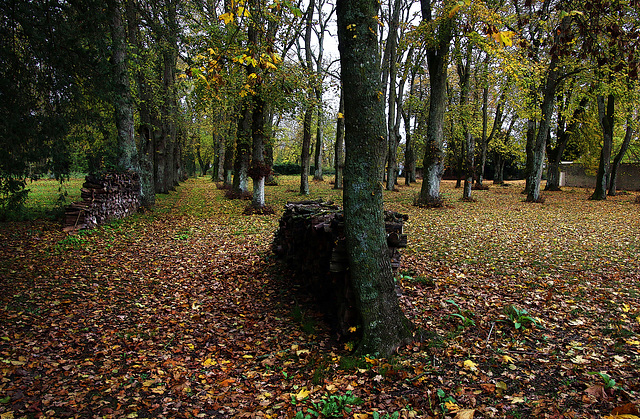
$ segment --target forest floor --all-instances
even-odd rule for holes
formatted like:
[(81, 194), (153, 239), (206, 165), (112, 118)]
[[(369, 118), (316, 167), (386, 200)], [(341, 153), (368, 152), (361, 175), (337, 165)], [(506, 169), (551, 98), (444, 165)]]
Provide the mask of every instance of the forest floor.
[[(523, 203), (520, 182), (474, 192), (477, 203), (460, 202), (461, 191), (444, 182), (445, 209), (423, 209), (411, 206), (420, 185), (398, 187), (400, 192), (385, 192), (386, 207), (410, 215), (405, 227), (409, 242), (397, 280), (402, 288), (401, 304), (412, 323), (424, 331), (389, 360), (355, 356), (350, 350), (355, 342), (336, 338), (287, 268), (275, 259), (269, 247), (286, 201), (300, 200), (296, 177), (280, 177), (280, 186), (267, 188), (267, 199), (277, 214), (242, 216), (246, 201), (227, 200), (208, 178), (190, 179), (169, 195), (159, 196), (156, 209), (97, 229), (73, 234), (62, 233), (60, 224), (44, 221), (0, 224), (0, 418), (59, 418), (306, 417), (393, 418), (566, 418), (637, 417), (640, 400), (640, 207), (631, 193), (600, 202), (588, 201), (588, 190), (576, 189), (547, 193), (544, 204)], [(342, 200), (326, 181), (313, 184), (311, 199)]]

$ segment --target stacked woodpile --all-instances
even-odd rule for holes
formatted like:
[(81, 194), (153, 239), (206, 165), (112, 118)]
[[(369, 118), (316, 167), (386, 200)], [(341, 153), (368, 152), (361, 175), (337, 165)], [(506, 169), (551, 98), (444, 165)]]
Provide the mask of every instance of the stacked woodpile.
[[(297, 273), (296, 280), (316, 297), (320, 306), (325, 308), (339, 333), (346, 334), (348, 329), (359, 324), (359, 320), (351, 287), (348, 268), (348, 259), (344, 229), (344, 217), (340, 207), (330, 202), (315, 201), (289, 202), (280, 220), (280, 225), (273, 242), (273, 252), (284, 259)], [(408, 216), (396, 212), (385, 211), (385, 224), (392, 268), (395, 272), (400, 267), (401, 257), (399, 249), (407, 246), (407, 237), (403, 232), (403, 225)]]
[(119, 173), (107, 173), (100, 175), (87, 175), (81, 191), (82, 201), (72, 203), (65, 209), (65, 231), (69, 231), (92, 228), (112, 220), (126, 217), (137, 211), (140, 206), (140, 185), (139, 176), (132, 172), (123, 172)]

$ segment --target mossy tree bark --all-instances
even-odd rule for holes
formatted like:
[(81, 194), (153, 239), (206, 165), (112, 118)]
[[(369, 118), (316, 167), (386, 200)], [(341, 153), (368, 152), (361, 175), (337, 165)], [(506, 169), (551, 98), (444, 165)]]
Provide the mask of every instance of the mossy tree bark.
[(411, 339), (410, 323), (401, 310), (395, 290), (384, 226), (382, 188), (379, 181), (382, 174), (386, 147), (384, 117), (384, 96), (381, 89), (377, 36), (378, 23), (376, 19), (378, 8), (378, 0), (338, 0), (337, 7), (339, 47), (341, 60), (341, 79), (343, 84), (345, 103), (345, 137), (346, 153), (344, 175), (344, 206), (345, 228), (352, 282), (363, 322), (363, 337), (358, 350), (362, 353), (385, 357)]
[(107, 3), (111, 19), (112, 43), (112, 65), (114, 92), (114, 100), (115, 122), (117, 128), (118, 148), (118, 165), (121, 170), (140, 172), (140, 168), (135, 138), (134, 106), (131, 92), (127, 59), (127, 47), (125, 33), (125, 27), (123, 22), (121, 6), (119, 0), (111, 0)]

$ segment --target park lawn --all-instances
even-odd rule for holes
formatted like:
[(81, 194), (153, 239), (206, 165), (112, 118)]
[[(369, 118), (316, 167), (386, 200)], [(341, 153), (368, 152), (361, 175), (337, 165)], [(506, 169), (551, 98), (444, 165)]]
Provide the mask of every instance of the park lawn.
[(477, 202), (460, 202), (461, 191), (444, 181), (445, 208), (423, 209), (412, 206), (419, 184), (385, 193), (386, 207), (409, 215), (405, 230), (410, 239), (397, 280), (402, 289), (401, 305), (416, 327), (416, 340), (389, 359), (357, 358), (350, 350), (355, 342), (332, 334), (304, 290), (297, 286), (290, 271), (274, 258), (269, 246), (285, 202), (305, 199), (342, 200), (329, 182), (313, 182), (311, 197), (300, 197), (297, 177), (279, 177), (280, 186), (267, 188), (267, 200), (277, 214), (241, 216), (247, 201), (228, 201), (208, 178), (190, 179), (168, 195), (158, 196), (157, 209), (90, 231), (67, 235), (52, 221), (0, 224), (0, 361), (0, 417), (302, 417), (323, 411), (322, 417), (394, 417), (538, 417), (594, 418), (617, 414), (636, 414), (640, 400), (640, 209), (633, 194), (614, 197), (602, 202), (588, 201), (588, 191), (579, 188), (546, 194), (544, 204), (523, 203), (521, 182), (474, 192)]
[(21, 214), (17, 214), (21, 219), (50, 218), (60, 217), (64, 207), (72, 202), (80, 200), (80, 191), (85, 178), (78, 177), (72, 177), (62, 182), (51, 178), (45, 178), (28, 181), (26, 187), (29, 191), (28, 196)]

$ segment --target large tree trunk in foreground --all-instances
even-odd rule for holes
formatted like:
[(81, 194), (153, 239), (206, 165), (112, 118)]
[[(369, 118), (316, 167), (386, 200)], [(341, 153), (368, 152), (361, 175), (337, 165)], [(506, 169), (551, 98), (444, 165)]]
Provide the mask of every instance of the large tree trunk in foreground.
[(346, 148), (344, 194), (345, 233), (354, 290), (363, 325), (363, 337), (358, 350), (361, 354), (372, 354), (383, 357), (389, 356), (399, 347), (411, 339), (410, 323), (401, 310), (395, 290), (384, 226), (382, 189), (379, 180), (383, 170), (385, 148), (384, 105), (378, 94), (381, 90), (379, 61), (376, 36), (378, 7), (378, 0), (338, 0), (337, 7), (339, 45), (341, 61), (341, 72), (345, 101), (345, 136)]

